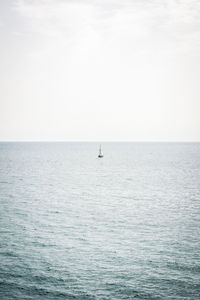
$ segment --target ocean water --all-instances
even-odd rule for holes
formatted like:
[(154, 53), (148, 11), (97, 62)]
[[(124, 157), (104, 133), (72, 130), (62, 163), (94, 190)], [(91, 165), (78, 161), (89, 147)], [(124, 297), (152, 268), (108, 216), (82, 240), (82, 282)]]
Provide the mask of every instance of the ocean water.
[(0, 143), (0, 212), (1, 216), (0, 257), (0, 299), (89, 299), (200, 299), (200, 143), (103, 143), (104, 159), (97, 158), (99, 144), (95, 143)]

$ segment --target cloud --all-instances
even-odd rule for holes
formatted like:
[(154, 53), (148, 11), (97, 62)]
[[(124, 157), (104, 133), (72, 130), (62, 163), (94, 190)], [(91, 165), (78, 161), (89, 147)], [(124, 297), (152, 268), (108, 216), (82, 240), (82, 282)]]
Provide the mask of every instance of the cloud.
[(1, 120), (3, 114), (5, 121), (4, 128), (17, 126), (17, 122), (13, 121), (17, 113), (21, 126), (32, 132), (37, 128), (51, 135), (51, 130), (59, 134), (64, 131), (69, 132), (70, 136), (63, 134), (63, 138), (73, 138), (82, 139), (81, 128), (95, 137), (98, 131), (109, 139), (108, 131), (117, 138), (119, 131), (123, 135), (127, 132), (130, 139), (134, 139), (134, 133), (139, 136), (144, 131), (142, 139), (159, 137), (163, 138), (162, 129), (169, 130), (169, 136), (173, 136), (175, 131), (183, 137), (186, 130), (193, 124), (193, 133), (198, 131), (199, 121), (199, 83), (200, 41), (200, 2), (195, 0), (38, 0), (11, 0), (12, 6), (5, 0), (4, 15), (3, 41), (4, 53), (0, 56), (2, 66), (0, 73), (2, 83), (1, 99), (5, 109), (0, 108)]
[(113, 43), (114, 47), (124, 43), (124, 47), (130, 47), (132, 50), (147, 51), (147, 48), (164, 52), (174, 53), (191, 51), (192, 48), (199, 50), (200, 22), (200, 2), (196, 0), (185, 0), (179, 1), (173, 0), (169, 1), (153, 0), (149, 1), (145, 0), (136, 1), (124, 0), (123, 2), (118, 0), (70, 0), (66, 1), (60, 0), (37, 0), (33, 1), (21, 0), (16, 0), (14, 7), (20, 16), (25, 19), (27, 23), (26, 32), (43, 36), (47, 38), (52, 38), (60, 40), (64, 44), (77, 41), (82, 43), (83, 39), (101, 39), (109, 41), (108, 44)]

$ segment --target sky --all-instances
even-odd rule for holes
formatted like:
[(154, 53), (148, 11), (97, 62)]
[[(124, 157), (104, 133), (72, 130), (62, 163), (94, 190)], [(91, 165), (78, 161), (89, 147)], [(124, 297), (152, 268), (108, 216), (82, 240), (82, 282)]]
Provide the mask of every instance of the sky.
[(0, 141), (172, 141), (200, 141), (200, 0), (0, 0)]

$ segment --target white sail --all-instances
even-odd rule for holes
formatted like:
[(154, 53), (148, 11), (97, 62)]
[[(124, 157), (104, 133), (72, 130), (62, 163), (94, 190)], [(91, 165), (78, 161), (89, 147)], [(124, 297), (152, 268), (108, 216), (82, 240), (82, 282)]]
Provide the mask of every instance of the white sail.
[(103, 153), (101, 148), (101, 144), (99, 148), (99, 153), (98, 157), (103, 157)]

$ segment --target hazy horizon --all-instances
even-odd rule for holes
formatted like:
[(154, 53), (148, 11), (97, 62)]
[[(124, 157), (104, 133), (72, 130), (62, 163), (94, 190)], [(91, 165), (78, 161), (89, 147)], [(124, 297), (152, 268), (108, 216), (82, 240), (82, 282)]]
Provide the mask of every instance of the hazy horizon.
[(117, 0), (75, 0), (48, 0), (1, 0), (0, 5), (0, 38), (1, 42), (0, 57), (0, 82), (0, 141), (122, 141), (191, 142), (200, 142), (200, 137), (200, 20), (200, 2), (196, 0), (169, 1), (153, 0), (127, 0), (123, 1)]
[(0, 143), (97, 143), (101, 145), (108, 143), (142, 143), (140, 144), (145, 143), (149, 144), (152, 143), (170, 143), (178, 144), (185, 143), (200, 143), (200, 141), (168, 141), (155, 141), (151, 140), (147, 141), (143, 140), (139, 141), (127, 140), (106, 140), (102, 141), (94, 140), (0, 140)]

